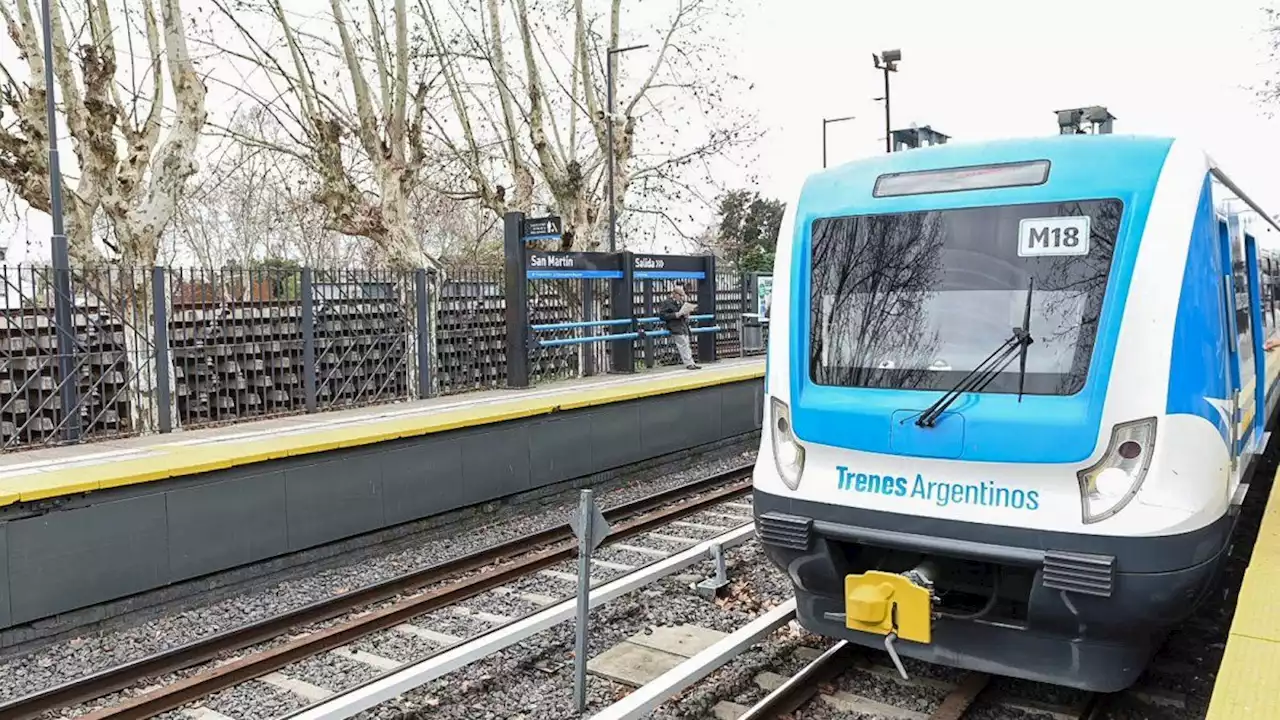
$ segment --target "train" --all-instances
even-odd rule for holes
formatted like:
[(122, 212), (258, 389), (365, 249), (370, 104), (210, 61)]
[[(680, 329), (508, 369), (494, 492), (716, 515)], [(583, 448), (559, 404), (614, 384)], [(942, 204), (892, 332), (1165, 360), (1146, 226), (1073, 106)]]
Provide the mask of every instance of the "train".
[(1184, 139), (1100, 134), (949, 144), (859, 160), (810, 175), (786, 209), (777, 244), (761, 438), (753, 479), (756, 532), (765, 552), (794, 586), (799, 624), (808, 631), (887, 651), (905, 678), (904, 658), (1099, 692), (1121, 691), (1136, 682), (1165, 636), (1211, 592), (1276, 411), (1280, 353), (1276, 351), (1278, 260), (1257, 241), (1276, 224), (1203, 150)]

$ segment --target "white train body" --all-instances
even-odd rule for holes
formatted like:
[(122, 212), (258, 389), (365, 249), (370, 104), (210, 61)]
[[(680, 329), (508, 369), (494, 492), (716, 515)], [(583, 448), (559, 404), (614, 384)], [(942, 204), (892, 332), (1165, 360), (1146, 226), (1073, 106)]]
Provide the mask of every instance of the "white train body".
[[(1201, 599), (1226, 551), (1243, 482), (1264, 444), (1277, 363), (1265, 361), (1264, 341), (1274, 326), (1273, 265), (1234, 216), (1222, 215), (1214, 204), (1216, 168), (1204, 153), (1179, 141), (1102, 135), (943, 146), (860, 161), (813, 176), (789, 206), (777, 245), (762, 444), (754, 475), (758, 532), (771, 558), (787, 571), (796, 587), (802, 625), (818, 632), (880, 647), (891, 632), (903, 656), (1103, 691), (1133, 683), (1164, 632)], [(920, 587), (932, 598), (927, 620), (909, 604)], [(996, 372), (973, 374), (1000, 347), (1006, 364)], [(912, 578), (909, 588), (884, 574)]]

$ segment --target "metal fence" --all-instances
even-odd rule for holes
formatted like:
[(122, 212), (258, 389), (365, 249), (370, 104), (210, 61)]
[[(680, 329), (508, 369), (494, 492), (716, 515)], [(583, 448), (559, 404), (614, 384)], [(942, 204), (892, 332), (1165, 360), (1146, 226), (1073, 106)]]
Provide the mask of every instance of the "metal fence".
[(436, 295), (435, 329), (428, 336), (435, 346), (435, 354), (428, 353), (434, 360), (432, 393), (442, 395), (503, 387), (506, 382), (506, 326), (503, 270), (495, 269), (446, 273), (446, 278), (435, 291)]
[[(97, 268), (70, 272), (68, 353), (60, 353), (53, 270), (45, 267), (0, 266), (0, 283), (6, 291), (0, 306), (0, 451), (113, 438), (506, 387), (504, 277), (501, 269), (443, 273), (281, 268), (205, 270)], [(533, 382), (609, 372), (611, 342), (571, 342), (610, 334), (610, 293), (607, 281), (531, 280), (528, 318), (532, 325), (553, 327), (538, 337), (567, 343), (536, 344), (528, 350)], [(743, 351), (738, 335), (744, 303), (752, 302), (742, 278), (733, 274), (719, 274), (714, 318), (701, 324), (720, 326), (716, 345), (721, 356), (736, 357)], [(633, 300), (635, 317), (651, 317), (670, 285), (669, 281), (636, 281)], [(635, 340), (637, 368), (678, 361), (668, 338)]]
[(158, 429), (152, 395), (157, 387), (154, 331), (151, 306), (153, 274), (112, 268), (71, 272), (69, 354), (60, 352), (54, 300), (55, 272), (46, 267), (2, 267), (0, 279), (5, 291), (0, 337), (0, 447), (6, 448), (89, 439), (105, 439), (125, 436)]

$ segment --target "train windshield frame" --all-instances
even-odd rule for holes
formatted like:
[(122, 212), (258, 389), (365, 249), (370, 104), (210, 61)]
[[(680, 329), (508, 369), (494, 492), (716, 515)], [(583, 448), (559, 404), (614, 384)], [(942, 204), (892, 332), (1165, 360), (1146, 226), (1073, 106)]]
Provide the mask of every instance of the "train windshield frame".
[[(811, 225), (810, 268), (810, 379), (817, 385), (910, 390), (946, 390), (969, 372), (1022, 323), (1030, 285), (1032, 301), (1030, 331), (1034, 342), (1027, 350), (1025, 395), (1074, 395), (1083, 388), (1092, 359), (1098, 325), (1125, 205), (1115, 198), (1074, 201), (999, 205), (910, 212), (818, 218)], [(1018, 393), (1018, 363), (993, 377), (983, 393)]]

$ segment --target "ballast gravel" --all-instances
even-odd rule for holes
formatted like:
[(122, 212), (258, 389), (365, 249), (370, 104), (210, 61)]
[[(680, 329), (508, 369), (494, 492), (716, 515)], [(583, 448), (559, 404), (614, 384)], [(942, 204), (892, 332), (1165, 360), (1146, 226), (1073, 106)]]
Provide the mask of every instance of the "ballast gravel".
[[(367, 720), (426, 718), (445, 720), (555, 720), (579, 717), (573, 705), (573, 622), (566, 622), (358, 716)], [(757, 543), (753, 541), (725, 553), (734, 587), (726, 597), (712, 601), (697, 595), (690, 583), (709, 575), (715, 568), (707, 561), (615, 600), (591, 612), (590, 657), (595, 657), (636, 633), (657, 626), (695, 625), (731, 633), (790, 595), (790, 588), (772, 577), (781, 574), (768, 564)], [(590, 675), (588, 683), (588, 716), (629, 694), (632, 688)], [(716, 688), (670, 703), (678, 714), (654, 714), (664, 718), (703, 717), (702, 711), (712, 706), (724, 690)], [(791, 631), (786, 647), (794, 646), (797, 634)]]
[[(105, 631), (51, 644), (28, 653), (0, 661), (0, 702), (11, 700), (127, 662), (312, 603), (331, 596), (479, 550), (521, 536), (563, 524), (577, 508), (576, 491), (515, 506), (504, 506), (486, 515), (470, 517), (392, 542), (381, 555), (361, 558), (317, 572), (300, 571), (298, 576), (207, 605), (153, 618), (133, 627)], [(751, 463), (756, 453), (750, 452), (691, 464), (679, 472), (612, 483), (597, 489), (597, 502), (607, 508)]]
[(352, 644), (356, 649), (403, 663), (411, 662), (429, 656), (445, 646), (432, 642), (415, 635), (408, 634), (395, 630), (388, 630), (366, 637)]
[[(200, 706), (238, 720), (270, 720), (295, 711), (307, 706), (310, 702), (293, 693), (275, 688), (259, 681), (255, 681), (244, 685), (233, 687), (209, 697), (202, 702)], [(190, 720), (189, 717), (179, 712), (167, 714), (175, 720)]]

